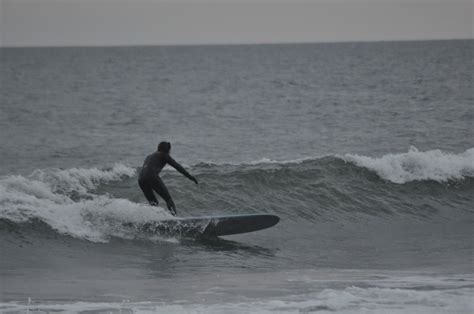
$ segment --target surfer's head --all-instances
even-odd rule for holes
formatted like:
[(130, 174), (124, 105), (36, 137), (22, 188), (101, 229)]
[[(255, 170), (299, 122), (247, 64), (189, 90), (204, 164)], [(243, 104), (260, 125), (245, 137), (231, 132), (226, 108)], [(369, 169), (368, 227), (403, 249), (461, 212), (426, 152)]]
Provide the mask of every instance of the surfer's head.
[(160, 142), (158, 146), (158, 150), (159, 152), (163, 152), (169, 154), (170, 150), (171, 150), (171, 146), (170, 142), (168, 142), (162, 141), (164, 142)]

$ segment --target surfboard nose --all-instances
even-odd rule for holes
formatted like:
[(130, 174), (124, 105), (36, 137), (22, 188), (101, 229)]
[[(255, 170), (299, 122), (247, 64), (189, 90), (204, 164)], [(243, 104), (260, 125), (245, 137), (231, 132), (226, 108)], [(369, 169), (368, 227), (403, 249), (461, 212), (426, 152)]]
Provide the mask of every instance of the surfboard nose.
[(277, 224), (280, 220), (279, 216), (269, 214), (267, 215), (260, 215), (266, 217), (264, 218), (267, 224), (267, 228), (273, 226)]
[(227, 217), (217, 222), (212, 231), (212, 233), (218, 236), (223, 235), (227, 235), (257, 231), (271, 227), (278, 223), (280, 219), (277, 215), (263, 214), (256, 214), (254, 215), (244, 215), (231, 217)]

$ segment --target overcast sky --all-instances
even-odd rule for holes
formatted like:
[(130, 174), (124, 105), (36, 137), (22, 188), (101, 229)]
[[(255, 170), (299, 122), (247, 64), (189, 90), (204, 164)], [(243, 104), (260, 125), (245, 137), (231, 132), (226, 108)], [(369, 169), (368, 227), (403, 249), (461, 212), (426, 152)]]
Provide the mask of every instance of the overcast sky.
[(0, 0), (0, 45), (7, 46), (147, 45), (176, 44), (263, 43), (394, 40), (473, 38), (473, 0), (278, 0), (81, 0)]

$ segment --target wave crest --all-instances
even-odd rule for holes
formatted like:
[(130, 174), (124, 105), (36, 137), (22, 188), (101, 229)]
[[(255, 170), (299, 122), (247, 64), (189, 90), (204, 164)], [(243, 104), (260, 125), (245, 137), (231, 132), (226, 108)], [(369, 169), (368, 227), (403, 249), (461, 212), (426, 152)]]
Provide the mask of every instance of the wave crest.
[(7, 176), (0, 178), (0, 219), (6, 219), (18, 223), (23, 223), (35, 220), (43, 221), (60, 233), (95, 242), (104, 242), (111, 236), (128, 236), (123, 232), (122, 223), (133, 221), (139, 222), (151, 220), (162, 219), (170, 216), (164, 209), (138, 204), (125, 199), (112, 198), (107, 195), (99, 195), (88, 192), (106, 182), (119, 180), (135, 175), (135, 169), (117, 163), (111, 169), (101, 170), (96, 168), (88, 169), (82, 169), (76, 168), (64, 170), (57, 169), (43, 170), (38, 170), (28, 177), (18, 176)]
[(81, 168), (61, 169), (35, 170), (29, 178), (35, 180), (48, 184), (54, 192), (69, 193), (73, 192), (77, 194), (84, 195), (88, 193), (88, 191), (97, 187), (101, 183), (118, 180), (124, 177), (131, 177), (135, 175), (136, 169), (117, 163), (112, 168), (103, 170), (96, 168), (91, 168), (87, 169)]
[(451, 180), (458, 180), (474, 176), (474, 148), (470, 148), (463, 153), (457, 154), (445, 152), (438, 150), (420, 151), (415, 147), (411, 147), (407, 153), (387, 154), (378, 158), (362, 156), (355, 154), (347, 154), (340, 158), (357, 166), (363, 167), (376, 172), (382, 178), (391, 182), (401, 184), (413, 181), (433, 180), (439, 182), (445, 182)]

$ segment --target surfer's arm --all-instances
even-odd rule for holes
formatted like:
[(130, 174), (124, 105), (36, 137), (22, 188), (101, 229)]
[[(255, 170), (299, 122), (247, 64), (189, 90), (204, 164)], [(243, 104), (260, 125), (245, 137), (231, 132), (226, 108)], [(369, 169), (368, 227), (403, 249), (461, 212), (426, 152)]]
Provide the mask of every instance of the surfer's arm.
[(178, 163), (172, 158), (169, 156), (168, 155), (167, 162), (167, 163), (177, 170), (179, 172), (185, 176), (189, 179), (197, 184), (198, 182), (196, 178), (190, 174)]

